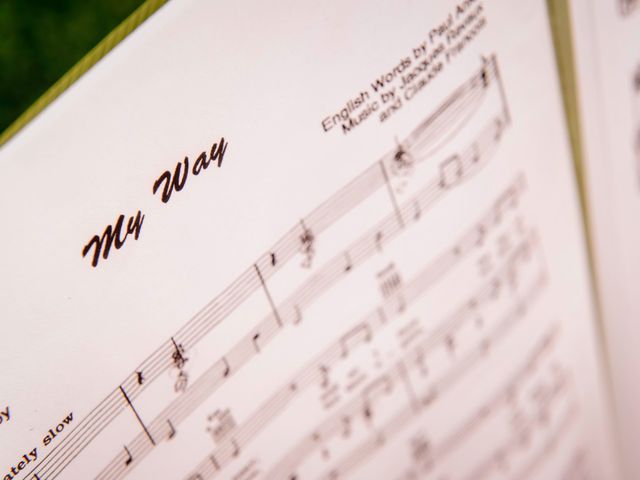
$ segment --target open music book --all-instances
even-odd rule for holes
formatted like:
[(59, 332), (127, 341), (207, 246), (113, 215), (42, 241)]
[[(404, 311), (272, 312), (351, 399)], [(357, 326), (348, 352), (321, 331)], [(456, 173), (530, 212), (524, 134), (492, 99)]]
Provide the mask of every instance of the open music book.
[(449, 0), (377, 2), (203, 2), (184, 0), (165, 4), (0, 149), (1, 280), (0, 479), (339, 479), (586, 479), (640, 478), (640, 413), (636, 407), (640, 303), (635, 292), (640, 270), (640, 50), (640, 1), (594, 0), (567, 3), (538, 0)]

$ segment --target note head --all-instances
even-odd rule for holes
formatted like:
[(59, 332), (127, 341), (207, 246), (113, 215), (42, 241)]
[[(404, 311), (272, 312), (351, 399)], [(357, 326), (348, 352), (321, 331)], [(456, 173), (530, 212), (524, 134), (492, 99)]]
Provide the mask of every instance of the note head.
[(372, 418), (372, 413), (371, 409), (369, 405), (366, 405), (363, 410), (363, 414), (366, 419), (369, 420)]

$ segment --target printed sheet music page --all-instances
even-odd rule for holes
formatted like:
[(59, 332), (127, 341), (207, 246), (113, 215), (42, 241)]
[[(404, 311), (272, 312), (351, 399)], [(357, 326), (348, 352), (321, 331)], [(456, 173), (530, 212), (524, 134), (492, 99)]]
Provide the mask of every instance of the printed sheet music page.
[(640, 411), (638, 407), (640, 389), (636, 380), (640, 358), (638, 349), (640, 305), (637, 286), (640, 281), (640, 225), (637, 220), (640, 216), (640, 49), (640, 1), (636, 0), (571, 1), (574, 30), (574, 43), (583, 145), (583, 162), (595, 261), (607, 349), (613, 386), (622, 447), (628, 478), (640, 478), (640, 458), (637, 453), (640, 442)]
[(0, 213), (2, 217), (0, 315), (2, 326), (0, 413), (0, 479), (160, 478), (193, 479), (424, 478), (617, 478), (610, 409), (595, 317), (585, 245), (545, 3), (540, 0), (344, 2), (171, 2), (157, 12), (1, 150)]

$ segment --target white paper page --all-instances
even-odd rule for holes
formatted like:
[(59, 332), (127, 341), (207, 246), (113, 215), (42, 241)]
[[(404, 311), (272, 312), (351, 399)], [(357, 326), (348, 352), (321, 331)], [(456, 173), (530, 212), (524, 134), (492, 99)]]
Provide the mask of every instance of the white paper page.
[(640, 216), (640, 2), (634, 0), (572, 1), (575, 54), (581, 115), (581, 123), (591, 227), (608, 354), (625, 457), (628, 468), (627, 478), (640, 478), (640, 459), (637, 454), (637, 447), (640, 442), (640, 412), (637, 407), (640, 390), (636, 381), (640, 358), (637, 346), (640, 330), (637, 319), (640, 315), (637, 287), (640, 277), (640, 224), (637, 220)]
[(2, 479), (104, 478), (481, 478), (617, 478), (580, 218), (544, 1), (465, 1), (341, 2), (333, 6), (315, 2), (170, 2), (0, 151), (2, 235), (0, 313), (3, 327), (0, 462)]

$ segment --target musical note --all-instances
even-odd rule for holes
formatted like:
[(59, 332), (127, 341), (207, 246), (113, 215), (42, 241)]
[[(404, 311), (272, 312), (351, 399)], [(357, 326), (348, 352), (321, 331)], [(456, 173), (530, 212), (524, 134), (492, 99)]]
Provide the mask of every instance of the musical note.
[(189, 375), (184, 369), (185, 364), (188, 360), (188, 358), (184, 356), (184, 349), (182, 345), (177, 343), (173, 337), (171, 337), (171, 341), (174, 347), (174, 350), (172, 354), (172, 358), (174, 366), (178, 369), (178, 375), (174, 384), (174, 392), (183, 392), (187, 389)]
[(306, 227), (303, 220), (299, 220), (302, 228), (302, 233), (299, 238), (300, 242), (300, 252), (304, 257), (300, 265), (304, 268), (311, 268), (314, 255), (315, 255), (314, 242), (315, 238), (311, 230)]
[(143, 373), (140, 371), (136, 371), (137, 381), (138, 385), (142, 385), (142, 384), (144, 381)]
[(220, 443), (232, 433), (236, 427), (236, 421), (228, 408), (223, 410), (217, 410), (207, 417), (208, 425), (206, 428), (215, 443)]
[(367, 323), (363, 324), (359, 324), (342, 337), (341, 341), (342, 351), (342, 357), (347, 357), (351, 349), (356, 345), (363, 342), (370, 342), (372, 335), (371, 330), (371, 326)]
[(221, 362), (222, 362), (224, 366), (223, 373), (223, 377), (228, 377), (230, 373), (230, 366), (226, 357), (222, 357)]
[(345, 269), (344, 267), (345, 272), (350, 272), (353, 267), (353, 262), (352, 264), (351, 258), (348, 252), (345, 252)]
[(432, 447), (431, 443), (422, 435), (418, 435), (411, 439), (411, 452), (414, 462), (418, 464), (422, 467), (428, 467), (433, 464)]
[(252, 340), (256, 352), (260, 352), (260, 347), (258, 341), (260, 337), (260, 333), (258, 332), (253, 335)]
[(393, 263), (391, 263), (376, 275), (383, 298), (388, 298), (398, 292), (402, 286), (402, 281), (399, 273)]
[(174, 391), (177, 392), (185, 392), (187, 388), (188, 384), (189, 377), (188, 373), (183, 370), (178, 371), (178, 375), (174, 384)]
[(447, 350), (451, 355), (455, 354), (456, 347), (456, 343), (455, 338), (453, 335), (450, 334), (445, 337), (445, 342)]
[(482, 83), (484, 88), (488, 88), (489, 83), (488, 81), (488, 77), (487, 73), (486, 68), (483, 68), (481, 72), (481, 77)]
[(399, 172), (401, 171), (405, 171), (411, 168), (413, 164), (413, 160), (407, 150), (400, 144), (398, 144), (396, 151), (394, 155), (394, 164), (397, 168)]
[(236, 440), (234, 439), (233, 438), (232, 443), (233, 448), (232, 457), (238, 457), (238, 456), (240, 453), (240, 449)]
[(414, 208), (414, 213), (413, 217), (415, 221), (418, 221), (421, 217), (422, 212), (421, 209), (419, 202), (417, 200), (413, 202)]
[(330, 457), (330, 453), (329, 449), (325, 446), (323, 446), (321, 450), (321, 455), (324, 461), (328, 460)]
[(188, 359), (184, 355), (184, 349), (182, 345), (178, 345), (173, 337), (170, 337), (174, 347), (174, 352), (172, 353), (172, 357), (174, 364), (178, 369), (182, 369), (185, 365)]
[(463, 177), (464, 168), (459, 156), (457, 155), (453, 155), (440, 163), (440, 187), (444, 189), (449, 188), (457, 184)]
[(125, 466), (129, 466), (132, 463), (133, 459), (130, 452), (126, 446), (123, 447), (127, 455), (127, 457), (125, 460)]
[(382, 240), (384, 235), (383, 234), (381, 231), (377, 231), (375, 235), (375, 241), (376, 247), (379, 252), (382, 252), (383, 248), (383, 245)]
[(499, 222), (502, 218), (505, 212), (512, 209), (517, 206), (518, 200), (518, 193), (515, 188), (511, 187), (504, 192), (498, 199), (496, 202), (496, 220)]
[[(396, 140), (397, 147), (392, 158), (391, 171), (392, 174), (397, 177), (408, 177), (413, 173), (414, 167), (414, 160), (406, 148)], [(407, 184), (407, 180), (403, 179), (396, 187), (395, 189), (398, 193), (402, 193)]]
[(169, 419), (167, 419), (167, 423), (170, 429), (168, 436), (169, 440), (170, 439), (174, 438), (176, 431), (173, 425)]
[(362, 412), (363, 416), (367, 422), (368, 423), (370, 422), (373, 416), (373, 412), (371, 406), (369, 402), (365, 402), (363, 406)]
[(479, 162), (481, 157), (480, 150), (479, 146), (477, 142), (472, 143), (472, 163), (475, 164)]
[(391, 393), (394, 387), (395, 383), (390, 374), (386, 373), (371, 381), (363, 390), (363, 396), (366, 397), (366, 404), (370, 404), (373, 400), (374, 401), (379, 397), (383, 395), (387, 395)]
[(321, 385), (324, 388), (328, 387), (330, 381), (329, 376), (329, 368), (325, 365), (320, 365), (319, 369), (322, 375)]
[(343, 416), (342, 421), (342, 436), (346, 438), (351, 436), (352, 428), (352, 424), (351, 417), (347, 416)]

